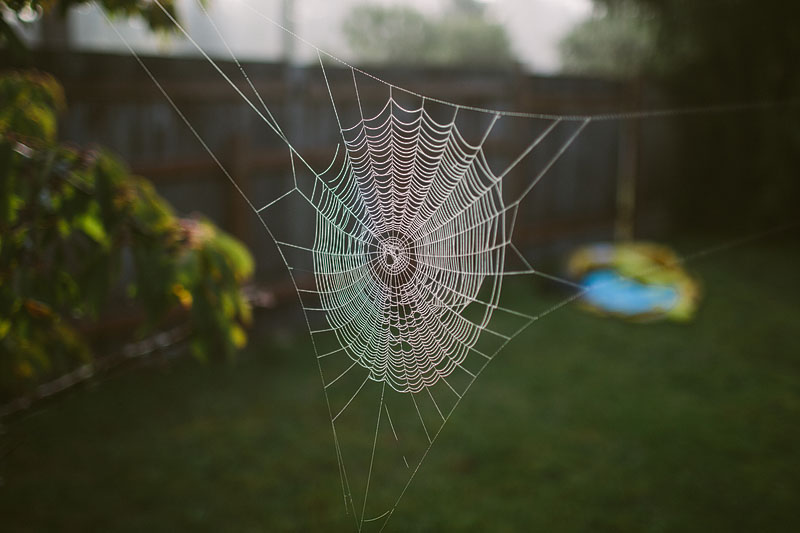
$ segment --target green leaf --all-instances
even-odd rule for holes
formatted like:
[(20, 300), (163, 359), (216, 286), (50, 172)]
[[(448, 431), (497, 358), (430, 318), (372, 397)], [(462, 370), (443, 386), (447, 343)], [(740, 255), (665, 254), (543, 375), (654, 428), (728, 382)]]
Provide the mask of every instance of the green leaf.
[(109, 237), (100, 219), (94, 214), (87, 213), (75, 219), (75, 226), (78, 228), (95, 241), (105, 247), (110, 246), (110, 242)]

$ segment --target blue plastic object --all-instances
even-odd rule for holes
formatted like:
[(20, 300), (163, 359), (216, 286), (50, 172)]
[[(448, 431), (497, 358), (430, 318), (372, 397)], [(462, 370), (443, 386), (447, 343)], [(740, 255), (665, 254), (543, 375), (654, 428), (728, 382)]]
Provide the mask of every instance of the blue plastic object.
[(637, 315), (653, 313), (662, 313), (671, 309), (677, 304), (679, 295), (676, 288), (668, 285), (662, 285), (644, 284), (624, 276), (612, 269), (591, 270), (581, 281), (582, 286), (589, 289), (584, 297), (587, 302), (594, 306), (607, 311), (624, 315)]

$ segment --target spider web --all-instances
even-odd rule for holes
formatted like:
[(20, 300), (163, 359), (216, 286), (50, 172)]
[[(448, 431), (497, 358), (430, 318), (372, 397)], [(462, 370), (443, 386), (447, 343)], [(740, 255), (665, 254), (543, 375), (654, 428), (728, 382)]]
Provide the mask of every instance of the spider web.
[[(501, 349), (537, 320), (586, 293), (573, 282), (536, 270), (512, 241), (520, 205), (593, 121), (676, 114), (672, 111), (590, 116), (566, 116), (496, 111), (449, 103), (397, 87), (325, 53), (244, 2), (255, 15), (316, 50), (341, 141), (326, 169), (315, 170), (286, 136), (211, 18), (207, 18), (253, 94), (245, 94), (175, 19), (176, 26), (271, 131), (285, 143), (292, 170), (292, 187), (267, 203), (246, 194), (122, 35), (117, 34), (137, 61), (261, 221), (267, 234), (276, 244), (297, 291), (309, 329), (330, 418), (344, 502), (357, 530), (384, 529), (433, 445), (468, 390)], [(529, 314), (500, 305), (505, 276), (535, 275), (575, 290), (572, 296), (536, 314)], [(511, 159), (490, 154), (486, 144), (495, 129), (516, 118), (530, 123), (533, 133), (527, 147)], [(278, 206), (298, 220), (313, 221), (313, 232), (276, 223)], [(385, 93), (382, 107), (369, 110), (360, 96), (364, 84)], [(329, 77), (323, 58), (344, 64), (347, 76)], [(356, 104), (344, 107), (333, 99), (345, 83)], [(724, 111), (731, 107), (706, 108), (679, 113)]]
[[(498, 171), (492, 168), (483, 146), (502, 115), (479, 112), (483, 132), (471, 143), (456, 122), (460, 114), (477, 112), (435, 102), (385, 85), (386, 103), (373, 114), (365, 113), (359, 93), (361, 73), (351, 67), (349, 75), (358, 113), (347, 120), (334, 99), (322, 58), (319, 62), (343, 140), (326, 171), (293, 173), (294, 187), (277, 200), (257, 209), (270, 228), (269, 211), (279, 202), (294, 202), (288, 212), (315, 219), (313, 240), (275, 238), (289, 269), (297, 276), (302, 273), (314, 274), (298, 291), (309, 324), (334, 433), (345, 501), (360, 530), (373, 522), (384, 525), (399, 502), (391, 487), (406, 488), (458, 404), (492, 358), (538, 317), (499, 305), (505, 275), (538, 274), (511, 242), (520, 202), (576, 140), (591, 119), (540, 118), (540, 132), (524, 151)], [(504, 180), (526, 158), (542, 159), (538, 173), (521, 191), (505, 192)], [(557, 132), (564, 138), (554, 151), (539, 153), (545, 140)], [(546, 276), (574, 288), (573, 283)]]

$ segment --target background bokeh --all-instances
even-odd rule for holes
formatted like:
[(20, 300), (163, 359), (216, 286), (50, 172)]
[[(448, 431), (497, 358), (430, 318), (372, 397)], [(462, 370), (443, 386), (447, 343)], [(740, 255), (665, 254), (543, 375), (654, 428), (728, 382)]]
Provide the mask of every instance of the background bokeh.
[[(798, 219), (800, 144), (799, 8), (782, 1), (521, 0), (413, 2), (323, 2), (316, 0), (250, 1), (267, 16), (330, 52), (384, 79), (427, 96), (483, 108), (564, 114), (614, 114), (614, 119), (593, 122), (524, 203), (514, 242), (542, 271), (562, 275), (567, 254), (583, 242), (632, 239), (665, 242), (690, 259), (685, 266), (704, 288), (700, 310), (689, 324), (633, 323), (592, 315), (572, 304), (547, 315), (512, 341), (478, 380), (440, 436), (386, 529), (400, 531), (791, 531), (800, 488), (800, 457), (796, 450), (800, 409), (800, 365), (795, 334), (800, 318)], [(3, 531), (349, 531), (354, 521), (344, 511), (330, 424), (303, 316), (283, 263), (262, 227), (105, 21), (101, 8), (86, 2), (61, 2), (66, 19), (40, 2), (3, 1), (2, 70), (50, 72), (63, 87), (67, 106), (59, 116), (58, 142), (75, 147), (104, 146), (153, 184), (180, 216), (204, 216), (245, 244), (255, 259), (255, 274), (244, 290), (254, 310), (246, 347), (231, 357), (191, 358), (191, 339), (157, 337), (183, 320), (179, 314), (142, 330), (112, 301), (85, 332), (94, 353), (92, 377), (69, 387), (52, 387), (57, 375), (45, 374), (4, 398), (0, 443), (0, 513)], [(115, 23), (215, 154), (255, 199), (274, 200), (292, 181), (286, 148), (186, 39), (161, 19), (117, 12)], [(236, 2), (207, 1), (208, 14), (192, 0), (173, 2), (179, 18), (228, 75), (241, 76), (211, 22), (218, 28), (292, 142), (314, 165), (325, 167), (339, 136), (316, 51)], [(503, 305), (535, 315), (571, 294), (549, 282), (522, 278), (505, 285)], [(505, 119), (486, 147), (497, 166), (514, 159), (543, 126), (539, 120)], [(325, 67), (342, 116), (355, 113), (350, 69), (325, 59)], [(315, 226), (286, 207), (274, 216), (276, 228), (309, 236)], [(364, 82), (362, 94), (366, 106), (379, 106), (388, 97), (385, 84)], [(508, 186), (520, 190), (539, 162), (522, 163)], [(624, 112), (667, 109), (665, 114), (630, 120)], [(467, 115), (460, 127), (482, 131)], [(399, 487), (375, 487), (374, 492), (397, 493)]]

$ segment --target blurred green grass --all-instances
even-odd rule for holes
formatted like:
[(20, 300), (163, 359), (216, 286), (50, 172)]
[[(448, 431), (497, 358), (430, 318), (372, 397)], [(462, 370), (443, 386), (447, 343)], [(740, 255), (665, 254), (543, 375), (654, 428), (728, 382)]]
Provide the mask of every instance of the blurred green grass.
[[(800, 250), (795, 241), (759, 244), (717, 254), (689, 266), (704, 282), (705, 298), (697, 319), (689, 325), (663, 324), (637, 325), (591, 316), (569, 306), (543, 319), (511, 343), (485, 371), (455, 413), (390, 522), (387, 531), (545, 531), (549, 532), (608, 531), (788, 531), (800, 524), (800, 352), (797, 335), (800, 325), (800, 290), (796, 287)], [(352, 531), (353, 520), (344, 514), (330, 426), (309, 341), (303, 332), (277, 334), (264, 323), (261, 338), (233, 364), (222, 362), (201, 365), (191, 360), (128, 372), (73, 392), (5, 421), (0, 449), (0, 530), (5, 532), (50, 531)], [(508, 291), (523, 309), (527, 300), (545, 304), (560, 297), (519, 283)]]

